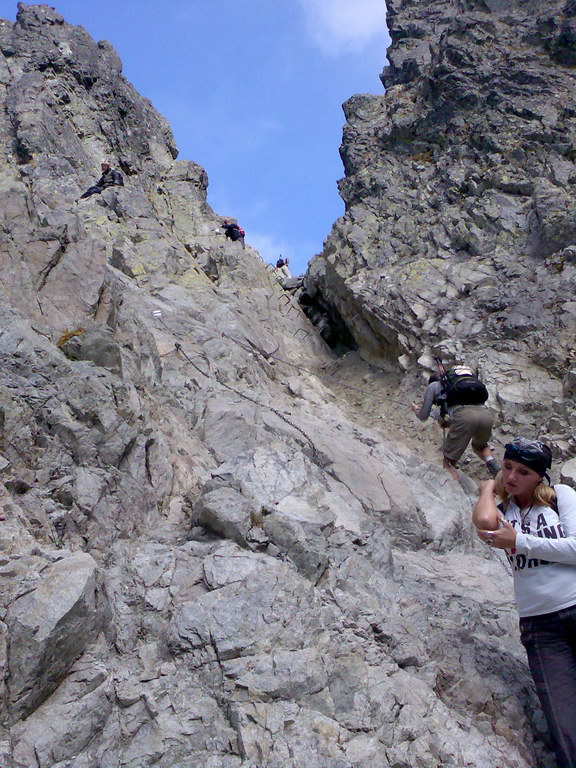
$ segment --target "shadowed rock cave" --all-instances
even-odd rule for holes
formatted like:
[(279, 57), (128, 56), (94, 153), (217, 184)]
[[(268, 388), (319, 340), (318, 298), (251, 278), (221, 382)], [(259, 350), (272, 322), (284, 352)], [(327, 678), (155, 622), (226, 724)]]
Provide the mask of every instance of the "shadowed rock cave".
[(317, 329), (320, 335), (337, 356), (341, 357), (350, 351), (355, 351), (358, 347), (353, 336), (347, 327), (338, 311), (323, 301), (321, 296), (317, 291), (314, 296), (304, 290), (298, 295), (298, 301), (304, 313)]

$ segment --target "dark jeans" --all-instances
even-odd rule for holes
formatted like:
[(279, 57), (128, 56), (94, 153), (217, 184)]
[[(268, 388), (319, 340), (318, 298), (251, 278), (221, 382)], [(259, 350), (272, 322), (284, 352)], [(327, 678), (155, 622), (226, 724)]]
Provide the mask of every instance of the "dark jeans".
[(81, 196), (80, 199), (84, 199), (94, 194), (100, 194), (104, 188), (105, 187), (97, 186), (99, 185), (95, 185), (87, 189)]
[(520, 619), (521, 639), (527, 653), (529, 665), (539, 699), (547, 721), (556, 754), (558, 768), (576, 768), (576, 606), (573, 606), (553, 613)]
[(238, 242), (237, 241), (241, 242), (243, 248), (245, 248), (245, 237), (238, 233), (237, 235), (231, 234), (233, 235), (225, 235), (234, 242)]

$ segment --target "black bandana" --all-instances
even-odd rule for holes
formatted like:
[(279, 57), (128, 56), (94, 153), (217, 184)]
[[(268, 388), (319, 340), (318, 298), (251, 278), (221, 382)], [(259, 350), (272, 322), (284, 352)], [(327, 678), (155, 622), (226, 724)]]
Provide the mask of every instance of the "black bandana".
[(547, 476), (547, 470), (550, 469), (552, 457), (550, 448), (545, 444), (538, 440), (530, 440), (520, 437), (505, 445), (504, 459), (507, 459), (521, 463), (542, 476)]

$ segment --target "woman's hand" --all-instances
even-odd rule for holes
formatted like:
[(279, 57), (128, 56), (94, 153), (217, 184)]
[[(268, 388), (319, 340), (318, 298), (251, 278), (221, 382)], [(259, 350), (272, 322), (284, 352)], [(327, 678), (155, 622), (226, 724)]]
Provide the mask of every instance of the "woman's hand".
[[(490, 546), (501, 549), (511, 549), (515, 547), (516, 539), (516, 531), (510, 522), (500, 518), (500, 528), (494, 531), (488, 530), (478, 530), (477, 535), (483, 542)], [(491, 480), (486, 483), (494, 482)]]
[(495, 479), (490, 479), (488, 480), (479, 481), (478, 485), (479, 491), (479, 495), (484, 494), (482, 493), (495, 495)]

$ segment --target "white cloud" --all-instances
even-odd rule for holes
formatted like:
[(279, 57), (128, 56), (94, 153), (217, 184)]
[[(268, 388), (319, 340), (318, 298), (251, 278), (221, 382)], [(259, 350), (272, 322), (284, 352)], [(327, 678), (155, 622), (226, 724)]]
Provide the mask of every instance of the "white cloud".
[(374, 39), (386, 33), (386, 7), (385, 0), (298, 0), (305, 13), (308, 33), (324, 54), (335, 55), (345, 52), (359, 52), (366, 48)]
[(258, 232), (247, 231), (246, 238), (246, 244), (257, 250), (266, 263), (275, 264), (279, 257), (288, 258), (290, 270), (294, 276), (303, 274), (306, 270), (310, 259), (321, 250), (316, 243), (306, 240), (297, 239), (289, 242), (276, 236)]
[(260, 255), (266, 262), (275, 264), (278, 258), (282, 255), (284, 258), (289, 257), (293, 257), (293, 247), (286, 242), (274, 236), (256, 232), (247, 232), (246, 239), (248, 244), (259, 252)]

